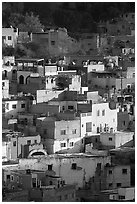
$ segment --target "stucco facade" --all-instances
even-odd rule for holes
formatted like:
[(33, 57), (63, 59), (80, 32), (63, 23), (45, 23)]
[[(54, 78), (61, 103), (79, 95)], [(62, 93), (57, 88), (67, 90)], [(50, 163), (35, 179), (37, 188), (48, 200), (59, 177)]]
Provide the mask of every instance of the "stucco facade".
[(53, 169), (56, 173), (56, 175), (58, 175), (64, 180), (66, 184), (76, 184), (77, 187), (83, 187), (85, 186), (85, 182), (88, 182), (90, 178), (94, 176), (95, 174), (96, 168), (98, 163), (102, 164), (101, 165), (101, 168), (103, 168), (106, 163), (110, 163), (110, 157), (108, 156), (96, 156), (80, 153), (82, 154), (71, 154), (67, 156), (65, 155), (51, 155), (42, 159), (41, 158), (39, 162), (38, 159), (20, 159), (19, 163), (20, 169), (26, 169), (28, 168), (33, 169), (46, 170), (48, 169), (48, 165), (51, 165), (52, 163), (52, 171)]

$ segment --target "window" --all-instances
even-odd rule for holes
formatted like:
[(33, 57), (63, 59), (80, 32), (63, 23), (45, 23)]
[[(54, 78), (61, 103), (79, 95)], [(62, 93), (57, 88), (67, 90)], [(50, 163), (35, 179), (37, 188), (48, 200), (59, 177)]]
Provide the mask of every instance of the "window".
[(65, 200), (69, 199), (68, 198), (68, 195), (65, 195)]
[(49, 185), (52, 185), (54, 183), (51, 181), (50, 180)]
[(66, 130), (61, 130), (61, 135), (66, 135)]
[(72, 132), (72, 134), (76, 134), (76, 129), (73, 129)]
[(31, 144), (31, 140), (27, 140), (27, 145), (30, 145)]
[(121, 195), (119, 195), (119, 199), (121, 200), (125, 199), (125, 196)]
[(134, 13), (132, 16), (132, 19), (134, 19)]
[(109, 137), (109, 141), (112, 141), (112, 139), (113, 138)]
[(72, 198), (76, 197), (75, 196), (74, 192), (73, 194), (72, 192)]
[(83, 123), (82, 126), (83, 127), (84, 127)]
[(14, 181), (14, 177), (15, 176), (11, 175), (11, 181)]
[(10, 179), (10, 175), (7, 175), (7, 179)]
[(13, 104), (12, 107), (14, 109), (16, 109), (16, 104)]
[(2, 87), (5, 86), (5, 82), (2, 82)]
[(77, 166), (77, 164), (76, 163), (72, 163), (71, 169), (76, 170)]
[(21, 108), (25, 108), (25, 104), (21, 104)]
[(97, 168), (100, 169), (101, 169), (101, 163), (97, 163)]
[(109, 187), (112, 187), (112, 183), (109, 183)]
[(16, 141), (14, 141), (13, 144), (13, 146), (16, 146)]
[(6, 40), (6, 36), (2, 36), (2, 39), (3, 41)]
[(135, 74), (134, 72), (132, 77), (135, 78)]
[(117, 187), (121, 187), (121, 183), (117, 183)]
[(44, 134), (47, 134), (47, 129), (44, 129)]
[(102, 116), (105, 116), (105, 110), (102, 110)]
[(70, 142), (70, 147), (74, 146), (74, 142)]
[(50, 165), (48, 165), (48, 170), (51, 171), (52, 169), (52, 164)]
[(112, 174), (112, 170), (109, 170), (109, 174)]
[(100, 115), (100, 111), (98, 109), (97, 114), (98, 117)]
[(62, 198), (63, 197), (59, 196), (59, 200), (62, 200)]
[(73, 110), (74, 108), (74, 106), (68, 106), (69, 111), (70, 110)]
[(51, 45), (55, 45), (55, 41), (51, 41)]
[(51, 83), (53, 83), (53, 79), (51, 79)]
[(8, 36), (8, 40), (12, 40), (12, 37), (10, 36)]
[(37, 140), (34, 140), (34, 143), (37, 144)]
[(92, 132), (92, 122), (88, 122), (87, 124), (86, 122), (86, 132)]
[(124, 122), (123, 120), (123, 126), (127, 125), (126, 124), (125, 120)]
[(61, 147), (66, 147), (66, 143), (61, 143)]
[(127, 174), (127, 169), (122, 169), (122, 174)]

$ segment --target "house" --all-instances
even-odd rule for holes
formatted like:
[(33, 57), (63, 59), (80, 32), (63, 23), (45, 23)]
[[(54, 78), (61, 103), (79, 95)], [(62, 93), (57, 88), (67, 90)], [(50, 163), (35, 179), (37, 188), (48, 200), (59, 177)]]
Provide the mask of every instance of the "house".
[(126, 187), (124, 188), (118, 188), (116, 193), (110, 192), (109, 199), (112, 203), (114, 201), (119, 202), (117, 201), (121, 202), (125, 202), (123, 201), (128, 202), (134, 202), (135, 200), (135, 188), (133, 187)]
[(65, 182), (67, 184), (73, 185), (74, 184), (78, 187), (84, 187), (86, 182), (89, 182), (90, 178), (94, 176), (97, 166), (101, 166), (100, 167), (102, 170), (107, 163), (111, 164), (110, 163), (110, 157), (108, 156), (92, 154), (79, 153), (71, 154), (73, 153), (69, 154), (61, 154), (47, 155), (49, 156), (44, 158), (44, 157), (40, 159), (36, 158), (22, 159), (19, 160), (19, 165), (20, 169), (24, 169), (29, 168), (31, 169), (46, 170), (49, 168), (55, 172), (57, 176), (61, 177)]
[(33, 42), (37, 42), (43, 46), (47, 49), (48, 53), (49, 51), (50, 56), (60, 56), (70, 52), (73, 52), (78, 49), (77, 48), (78, 46), (76, 40), (68, 36), (67, 30), (64, 28), (55, 28), (47, 30), (45, 32), (37, 33), (32, 33), (31, 36), (31, 41)]
[[(3, 132), (3, 143), (2, 141), (3, 149), (3, 157), (8, 160), (15, 160), (20, 156), (27, 155), (28, 157), (29, 151), (31, 151), (33, 149), (39, 149), (37, 148), (43, 149), (43, 145), (37, 145), (41, 143), (41, 139), (40, 135), (25, 135), (25, 136), (20, 133), (22, 132), (11, 132), (8, 134), (4, 134)], [(22, 147), (25, 146), (27, 147)], [(24, 149), (25, 148), (27, 149)]]
[(3, 110), (2, 108), (3, 113), (2, 111), (4, 117), (9, 119), (12, 118), (17, 118), (18, 113), (21, 112), (28, 111), (29, 107), (29, 106), (33, 104), (33, 100), (31, 96), (25, 96), (27, 97), (23, 96), (21, 97), (15, 96), (13, 97), (12, 95), (11, 98), (3, 98), (2, 103)]
[(47, 150), (48, 154), (52, 154), (61, 150), (74, 147), (74, 144), (78, 141), (79, 141), (81, 137), (80, 134), (80, 120), (78, 119), (64, 120), (59, 119), (56, 117), (40, 117), (42, 118), (37, 118), (36, 124), (36, 128), (37, 130), (40, 134), (43, 139), (45, 145)]
[(65, 185), (59, 188), (55, 188), (54, 186), (55, 185), (51, 186), (44, 187), (40, 189), (33, 189), (30, 191), (29, 192), (29, 201), (33, 201), (37, 202), (35, 201), (48, 202), (75, 202), (76, 200), (76, 194), (75, 185)]
[(9, 80), (2, 80), (2, 98), (9, 98)]
[(123, 145), (132, 140), (133, 140), (133, 138), (134, 132), (127, 132), (123, 131), (123, 132), (118, 131), (114, 133), (101, 133), (100, 136), (100, 141), (104, 147), (104, 148), (109, 149), (118, 148)]
[(115, 189), (121, 187), (121, 188), (126, 187), (130, 187), (131, 183), (130, 185), (130, 166), (128, 165), (110, 165), (109, 167), (109, 165), (105, 167), (106, 175), (106, 189)]
[(14, 48), (17, 43), (18, 32), (18, 28), (15, 28), (12, 27), (8, 28), (2, 28), (2, 45), (8, 46), (12, 46)]

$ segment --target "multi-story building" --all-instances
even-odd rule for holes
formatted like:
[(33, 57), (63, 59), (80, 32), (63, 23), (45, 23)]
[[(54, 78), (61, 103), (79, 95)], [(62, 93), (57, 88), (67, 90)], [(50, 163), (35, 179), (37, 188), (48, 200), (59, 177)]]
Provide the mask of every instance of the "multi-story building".
[(9, 98), (9, 80), (2, 80), (2, 98)]
[(15, 47), (16, 43), (17, 45), (18, 30), (19, 29), (15, 28), (11, 27), (12, 28), (2, 28), (2, 44), (6, 46), (10, 46)]

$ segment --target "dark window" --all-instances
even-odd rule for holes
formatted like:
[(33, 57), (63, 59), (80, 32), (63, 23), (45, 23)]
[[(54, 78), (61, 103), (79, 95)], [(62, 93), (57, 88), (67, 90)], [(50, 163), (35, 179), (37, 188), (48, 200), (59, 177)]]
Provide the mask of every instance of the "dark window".
[(72, 163), (72, 165), (71, 169), (76, 170), (77, 166), (77, 164), (76, 163)]
[(112, 141), (112, 139), (113, 138), (109, 137), (109, 141)]
[(92, 132), (92, 122), (88, 122), (87, 124), (86, 122), (86, 132)]
[(126, 122), (124, 120), (123, 123), (124, 127), (126, 124)]
[(119, 199), (121, 200), (125, 199), (125, 196), (119, 195)]
[(49, 185), (52, 185), (54, 183), (51, 181), (50, 180)]
[(27, 145), (30, 145), (31, 144), (31, 140), (27, 140)]
[(98, 109), (97, 114), (98, 117), (100, 115), (100, 111)]
[(112, 183), (109, 183), (109, 187), (112, 187)]
[(51, 79), (51, 83), (53, 83), (53, 79)]
[(61, 135), (66, 135), (66, 130), (61, 130)]
[(109, 170), (109, 174), (112, 174), (112, 170)]
[(24, 76), (22, 75), (20, 75), (19, 80), (19, 84), (24, 84)]
[(72, 132), (72, 134), (76, 134), (76, 129), (73, 129)]
[(55, 45), (55, 41), (51, 41), (51, 45)]
[(47, 134), (47, 129), (44, 129), (44, 134)]
[(62, 198), (63, 197), (59, 196), (59, 200), (62, 200)]
[(2, 86), (5, 86), (5, 82), (2, 82)]
[(66, 143), (61, 143), (61, 147), (66, 147)]
[(101, 169), (101, 163), (97, 163), (97, 168), (100, 169)]
[(117, 187), (121, 187), (121, 183), (117, 183)]
[(74, 106), (68, 106), (69, 111), (70, 110), (73, 110), (74, 108)]
[(82, 126), (83, 127), (84, 127), (83, 123)]
[(2, 39), (3, 41), (6, 40), (6, 36), (2, 36)]
[(25, 104), (21, 104), (21, 108), (25, 108)]
[(122, 174), (127, 174), (127, 169), (122, 169)]
[(13, 146), (16, 146), (16, 141), (14, 141), (13, 144)]
[(102, 110), (102, 116), (105, 116), (105, 110)]
[(12, 36), (8, 36), (8, 40), (12, 40)]
[(10, 179), (10, 175), (7, 175), (7, 179)]
[(34, 140), (34, 143), (37, 144), (37, 140)]
[(74, 146), (74, 142), (70, 142), (70, 147)]
[(13, 104), (12, 107), (14, 109), (16, 109), (16, 104)]
[(65, 195), (65, 200), (69, 199), (68, 198), (68, 195)]
[(48, 165), (48, 170), (51, 171), (52, 169), (52, 165)]

